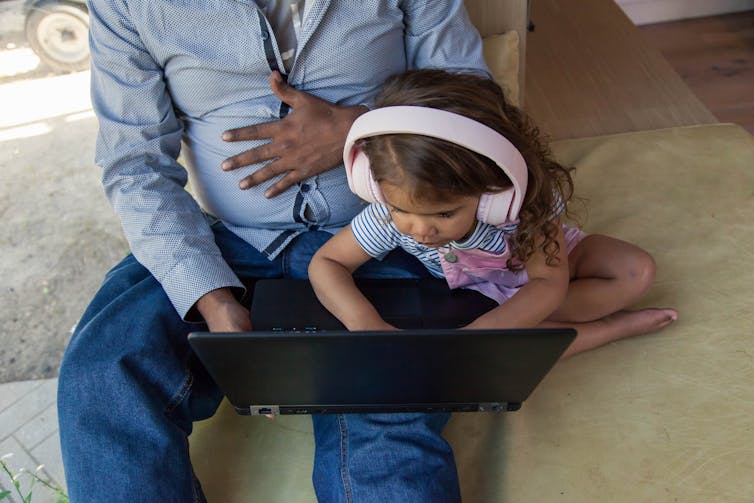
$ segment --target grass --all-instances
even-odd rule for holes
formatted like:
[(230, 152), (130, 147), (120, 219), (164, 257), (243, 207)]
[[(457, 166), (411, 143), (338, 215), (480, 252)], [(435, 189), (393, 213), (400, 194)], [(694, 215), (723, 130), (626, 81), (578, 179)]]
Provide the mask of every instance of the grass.
[[(58, 496), (56, 503), (69, 503), (69, 498), (59, 486), (53, 484), (49, 481), (42, 478), (37, 474), (42, 470), (43, 465), (38, 466), (34, 473), (32, 472), (22, 469), (15, 475), (5, 461), (13, 455), (8, 453), (0, 458), (0, 467), (10, 480), (13, 489), (6, 488), (0, 481), (0, 501), (8, 500), (15, 492), (23, 503), (31, 503), (33, 492), (36, 485), (39, 484)], [(29, 487), (22, 491), (21, 486), (21, 476), (28, 476), (31, 480)]]

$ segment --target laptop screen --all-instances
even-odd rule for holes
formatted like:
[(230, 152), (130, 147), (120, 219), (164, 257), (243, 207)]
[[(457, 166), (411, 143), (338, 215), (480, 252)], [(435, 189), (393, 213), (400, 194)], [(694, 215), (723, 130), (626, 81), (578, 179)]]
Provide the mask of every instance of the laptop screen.
[(316, 333), (255, 332), (222, 334), (203, 332), (190, 334), (189, 341), (202, 362), (237, 410), (242, 413), (301, 413), (417, 410), (515, 410), (527, 398), (575, 337), (573, 329), (492, 330), (417, 329), (392, 332), (357, 332), (335, 331)]

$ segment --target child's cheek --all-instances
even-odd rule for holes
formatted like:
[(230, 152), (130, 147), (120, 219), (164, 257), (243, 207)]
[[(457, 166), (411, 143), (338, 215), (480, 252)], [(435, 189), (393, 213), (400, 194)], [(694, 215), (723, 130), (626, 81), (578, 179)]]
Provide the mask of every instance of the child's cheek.
[(410, 234), (408, 227), (405, 220), (401, 217), (396, 215), (393, 215), (393, 221), (395, 225), (399, 232), (406, 235)]

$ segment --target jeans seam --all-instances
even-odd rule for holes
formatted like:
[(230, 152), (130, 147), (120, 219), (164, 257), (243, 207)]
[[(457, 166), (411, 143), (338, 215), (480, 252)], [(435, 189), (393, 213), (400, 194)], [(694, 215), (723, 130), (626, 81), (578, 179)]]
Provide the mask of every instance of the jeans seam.
[[(191, 358), (190, 353), (185, 359), (183, 367), (186, 375), (180, 388), (173, 396), (165, 407), (163, 413), (169, 417), (170, 415), (185, 398), (193, 385), (194, 377), (189, 364)], [(205, 501), (202, 497), (201, 491), (199, 486), (199, 482), (191, 466), (191, 471), (192, 501), (195, 503), (202, 503)], [(190, 458), (188, 437), (186, 437), (184, 442), (188, 457)]]
[(347, 440), (348, 436), (348, 429), (344, 414), (338, 414), (338, 421), (341, 437), (341, 477), (343, 485), (345, 497), (345, 501), (349, 503), (353, 503), (352, 486), (351, 488), (350, 478), (348, 470), (348, 444)]
[(188, 357), (184, 363), (184, 369), (186, 373), (186, 377), (183, 382), (179, 390), (168, 402), (163, 411), (166, 414), (171, 413), (185, 398), (193, 384), (193, 373), (189, 370)]
[(290, 263), (290, 254), (288, 248), (282, 251), (280, 257), (281, 257), (281, 261), (282, 277), (286, 278), (290, 277), (290, 272), (291, 268)]

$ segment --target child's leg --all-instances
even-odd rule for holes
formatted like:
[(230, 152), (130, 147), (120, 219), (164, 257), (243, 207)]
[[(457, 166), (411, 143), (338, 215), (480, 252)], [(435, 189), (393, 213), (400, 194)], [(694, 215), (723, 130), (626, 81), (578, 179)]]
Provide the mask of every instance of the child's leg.
[(678, 313), (673, 309), (658, 309), (654, 308), (631, 311), (623, 310), (641, 298), (651, 286), (655, 277), (655, 262), (647, 252), (632, 244), (603, 235), (588, 235), (568, 254), (571, 280), (565, 302), (541, 325), (548, 327), (571, 327), (577, 329), (579, 334), (561, 358), (565, 358), (574, 354), (595, 348), (619, 339), (654, 332), (677, 320)]
[(620, 339), (650, 333), (662, 329), (677, 319), (677, 312), (673, 309), (648, 308), (636, 311), (620, 311), (595, 321), (580, 323), (554, 322), (546, 321), (539, 325), (546, 328), (563, 327), (575, 328), (579, 334), (561, 357), (563, 359), (578, 353), (592, 349)]
[(548, 319), (557, 322), (586, 322), (596, 320), (626, 308), (640, 299), (652, 285), (655, 277), (655, 262), (647, 252), (632, 244), (607, 236), (595, 234), (587, 236), (568, 254), (571, 279), (565, 301)]

